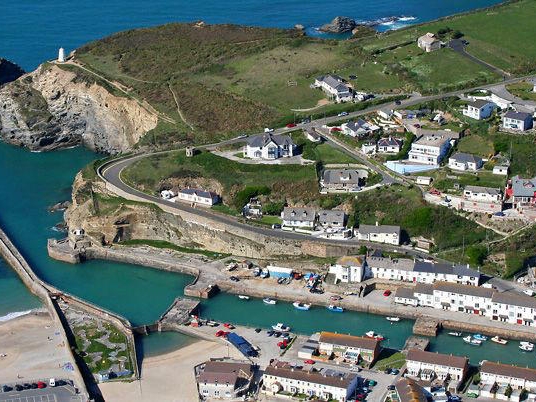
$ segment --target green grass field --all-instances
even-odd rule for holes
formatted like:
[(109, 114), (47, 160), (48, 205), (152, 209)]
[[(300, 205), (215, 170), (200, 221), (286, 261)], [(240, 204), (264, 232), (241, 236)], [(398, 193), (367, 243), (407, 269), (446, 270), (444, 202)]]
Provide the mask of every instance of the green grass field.
[(507, 85), (507, 90), (514, 95), (520, 97), (521, 99), (528, 100), (536, 101), (536, 92), (533, 91), (534, 85), (528, 82), (521, 82), (513, 84)]
[(470, 135), (462, 138), (457, 145), (457, 151), (460, 152), (468, 153), (477, 155), (481, 157), (487, 157), (494, 153), (493, 144), (493, 140), (477, 135)]

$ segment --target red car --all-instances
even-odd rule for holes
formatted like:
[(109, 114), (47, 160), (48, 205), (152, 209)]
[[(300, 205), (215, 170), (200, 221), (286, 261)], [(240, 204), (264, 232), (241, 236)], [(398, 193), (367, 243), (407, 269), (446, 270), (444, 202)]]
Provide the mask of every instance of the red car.
[(390, 290), (386, 290), (383, 292), (383, 296), (387, 297), (391, 295), (391, 291)]
[(291, 128), (296, 127), (296, 124), (292, 123), (290, 123), (286, 125), (287, 128)]
[(46, 388), (46, 383), (45, 383), (41, 381), (40, 380), (37, 384), (37, 387), (40, 389)]
[(441, 192), (436, 189), (431, 189), (429, 192), (430, 194), (439, 196), (440, 194), (441, 196)]
[(233, 329), (235, 328), (232, 324), (228, 323), (224, 323), (223, 325), (224, 327), (229, 329)]
[(215, 335), (217, 337), (226, 337), (229, 333), (229, 332), (221, 330), (218, 330)]
[(310, 359), (306, 360), (304, 360), (305, 365), (306, 364), (310, 364), (311, 365), (315, 364), (315, 361)]
[(342, 130), (341, 128), (337, 127), (332, 127), (330, 131), (333, 132), (341, 132)]

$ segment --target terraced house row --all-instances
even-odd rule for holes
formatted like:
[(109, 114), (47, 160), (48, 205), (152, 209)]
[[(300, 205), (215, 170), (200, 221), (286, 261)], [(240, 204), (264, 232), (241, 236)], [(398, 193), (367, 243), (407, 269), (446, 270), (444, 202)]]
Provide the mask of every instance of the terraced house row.
[(535, 326), (536, 316), (536, 299), (509, 291), (500, 292), (490, 288), (443, 282), (437, 282), (432, 285), (420, 283), (413, 288), (403, 287), (398, 288), (395, 295), (395, 303), (413, 306), (423, 306), (450, 311), (463, 312), (470, 314), (486, 316), (492, 320), (528, 326)]

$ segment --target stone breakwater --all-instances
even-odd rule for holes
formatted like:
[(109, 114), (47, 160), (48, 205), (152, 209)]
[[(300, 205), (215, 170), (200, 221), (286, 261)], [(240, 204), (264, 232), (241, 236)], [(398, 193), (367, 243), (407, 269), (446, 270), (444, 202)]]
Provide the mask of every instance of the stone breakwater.
[[(202, 263), (186, 264), (174, 259), (172, 254), (162, 255), (162, 250), (146, 247), (142, 249), (125, 247), (115, 248), (107, 248), (95, 246), (86, 249), (85, 258), (106, 259), (192, 275), (196, 278), (185, 289), (185, 295), (210, 298), (210, 294), (201, 294), (206, 288), (219, 289), (225, 292), (238, 295), (242, 294), (258, 298), (270, 297), (282, 301), (293, 302), (297, 300), (316, 305), (325, 306), (334, 303), (328, 299), (331, 293), (342, 293), (343, 289), (337, 289), (333, 286), (329, 286), (329, 292), (322, 295), (312, 294), (306, 290), (279, 286), (266, 285), (262, 282), (252, 281), (232, 282), (216, 263)], [(427, 330), (426, 335), (434, 336), (439, 328), (467, 332), (480, 333), (491, 336), (499, 336), (511, 339), (536, 341), (536, 334), (532, 329), (521, 326), (517, 327), (489, 321), (469, 322), (466, 313), (459, 313), (453, 317), (441, 311), (422, 307), (417, 308), (395, 304), (379, 304), (366, 297), (349, 296), (337, 303), (345, 309), (371, 314), (387, 316), (396, 316), (421, 322), (434, 321), (434, 327)], [(387, 288), (387, 284), (380, 281), (366, 284), (366, 292)], [(407, 284), (390, 282), (388, 287), (393, 290), (398, 286), (407, 286)], [(415, 329), (418, 333), (423, 331), (423, 325), (417, 325)]]

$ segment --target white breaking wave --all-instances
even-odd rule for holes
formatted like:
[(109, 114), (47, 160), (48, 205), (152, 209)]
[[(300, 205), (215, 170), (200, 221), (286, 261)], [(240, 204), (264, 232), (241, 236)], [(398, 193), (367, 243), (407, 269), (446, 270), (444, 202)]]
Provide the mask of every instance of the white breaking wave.
[(33, 310), (26, 310), (28, 311), (23, 311), (8, 313), (7, 315), (3, 316), (0, 317), (0, 322), (4, 322), (32, 313)]

